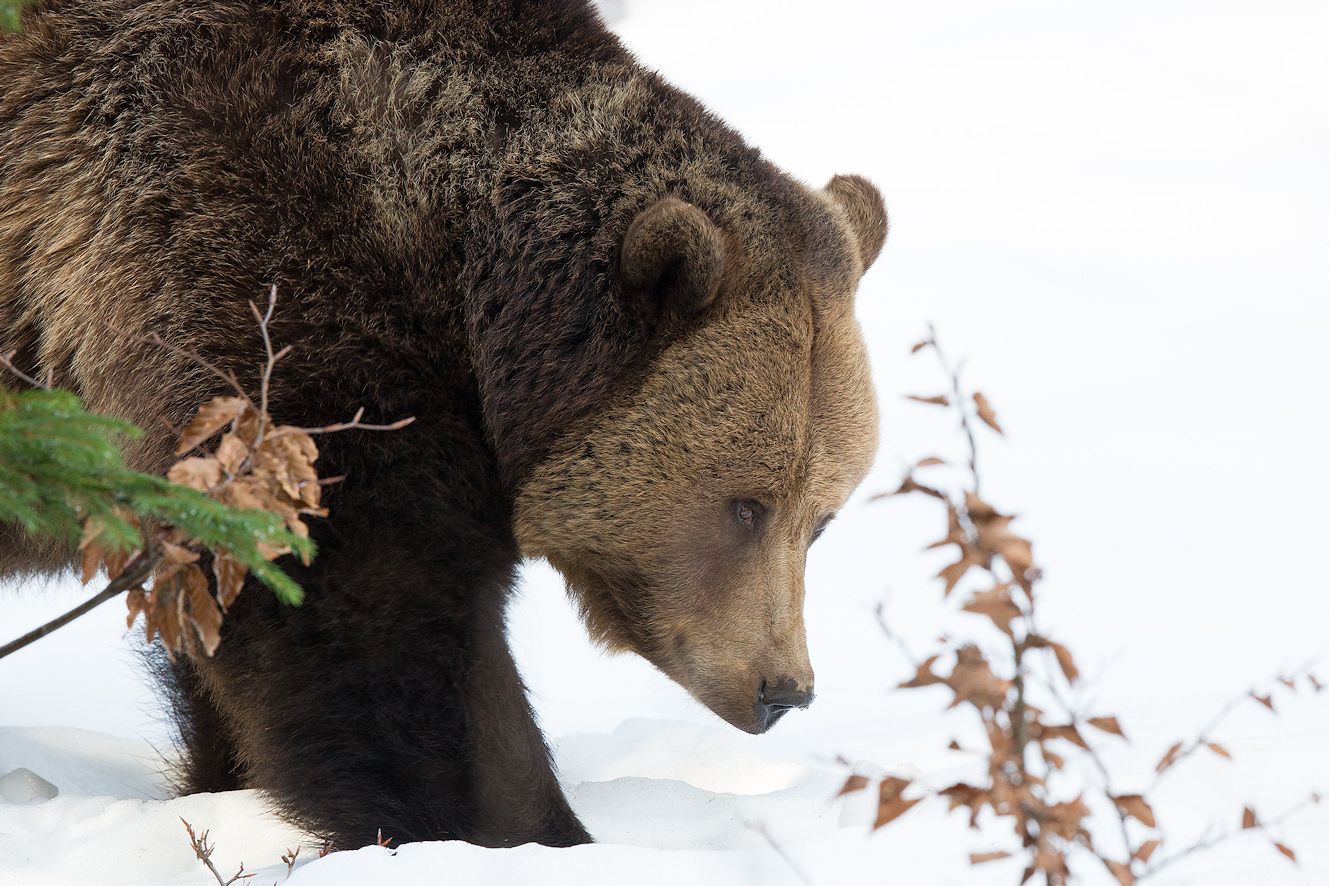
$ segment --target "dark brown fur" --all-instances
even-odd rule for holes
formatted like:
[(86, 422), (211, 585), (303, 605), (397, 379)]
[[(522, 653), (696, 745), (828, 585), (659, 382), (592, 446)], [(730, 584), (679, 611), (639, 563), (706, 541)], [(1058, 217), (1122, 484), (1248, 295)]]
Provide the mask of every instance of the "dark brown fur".
[[(392, 435), (343, 434), (323, 440), (322, 473), (347, 477), (326, 496), (333, 516), (312, 529), (322, 551), (311, 568), (287, 564), (309, 594), (303, 608), (284, 608), (253, 587), (231, 612), (218, 657), (168, 671), (186, 749), (185, 789), (263, 788), (292, 820), (347, 847), (368, 843), (379, 829), (398, 840), (461, 838), (492, 845), (581, 843), (589, 838), (561, 795), (504, 638), (503, 613), (520, 555), (513, 514), (522, 495), (529, 523), (556, 489), (565, 455), (593, 438), (596, 420), (629, 402), (692, 331), (752, 310), (707, 311), (708, 301), (750, 297), (791, 339), (756, 329), (747, 347), (793, 361), (802, 471), (822, 509), (837, 506), (865, 469), (876, 424), (847, 293), (880, 247), (885, 225), (876, 191), (856, 178), (819, 195), (782, 175), (693, 100), (637, 65), (584, 2), (368, 0), (45, 0), (26, 16), (23, 35), (0, 41), (0, 349), (17, 349), (21, 364), (79, 392), (92, 409), (129, 418), (150, 431), (130, 457), (138, 469), (163, 470), (174, 425), (223, 387), (201, 367), (141, 340), (151, 330), (254, 383), (261, 352), (246, 302), (279, 285), (275, 339), (296, 348), (275, 379), (275, 419), (313, 426), (365, 409), (370, 422), (415, 415), (415, 425)], [(693, 206), (716, 237), (635, 277), (618, 263), (630, 225), (666, 196)], [(632, 619), (582, 575), (598, 565), (533, 531), (525, 553), (549, 556), (566, 568), (598, 634), (632, 630)], [(67, 559), (0, 526), (0, 575), (55, 569)], [(814, 443), (808, 423), (831, 418), (842, 403), (855, 417)], [(790, 545), (806, 545), (811, 504), (789, 526)], [(641, 564), (622, 563), (620, 595), (632, 587)], [(570, 492), (565, 501), (593, 511), (604, 507)], [(775, 393), (754, 371), (755, 399)], [(664, 304), (669, 288), (696, 298)], [(638, 261), (660, 258), (647, 241)]]

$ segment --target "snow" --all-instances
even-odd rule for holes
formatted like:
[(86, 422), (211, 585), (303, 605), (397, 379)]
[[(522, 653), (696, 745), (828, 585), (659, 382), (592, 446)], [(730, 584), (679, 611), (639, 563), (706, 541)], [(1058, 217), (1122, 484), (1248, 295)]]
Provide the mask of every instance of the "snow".
[[(858, 298), (883, 408), (883, 449), (874, 473), (810, 556), (808, 619), (819, 701), (762, 738), (735, 733), (639, 659), (606, 657), (590, 646), (549, 567), (529, 565), (512, 619), (513, 643), (574, 806), (600, 843), (573, 849), (489, 850), (450, 842), (301, 857), (291, 884), (540, 883), (855, 883), (1016, 883), (1020, 872), (1006, 861), (970, 870), (965, 853), (1007, 847), (966, 831), (962, 820), (922, 806), (877, 835), (867, 834), (865, 798), (830, 800), (843, 775), (835, 755), (941, 784), (966, 770), (943, 745), (972, 727), (933, 693), (889, 694), (909, 666), (880, 636), (871, 608), (886, 599), (891, 624), (916, 648), (968, 616), (946, 615), (931, 577), (942, 561), (918, 550), (940, 532), (937, 515), (920, 502), (866, 503), (868, 494), (892, 487), (908, 459), (958, 451), (948, 418), (900, 399), (939, 386), (931, 364), (906, 352), (930, 320), (996, 406), (1010, 438), (984, 444), (985, 493), (1019, 514), (1048, 573), (1043, 602), (1045, 626), (1075, 648), (1097, 704), (1120, 717), (1132, 741), (1111, 751), (1124, 783), (1143, 784), (1156, 757), (1253, 680), (1323, 654), (1329, 611), (1326, 529), (1329, 332), (1329, 164), (1329, 7), (1313, 1), (1254, 4), (1215, 0), (1067, 4), (1041, 0), (928, 4), (867, 0), (817, 3), (626, 0), (613, 24), (642, 59), (700, 97), (788, 170), (815, 184), (838, 172), (866, 173), (884, 190), (892, 214), (892, 237)], [(0, 775), (23, 766), (59, 787), (59, 797), (36, 805), (0, 805), (0, 882), (19, 884), (208, 884), (177, 819), (211, 829), (223, 871), (245, 861), (264, 883), (285, 879), (280, 854), (302, 840), (249, 792), (170, 799), (162, 771), (170, 742), (123, 633), (123, 612), (112, 604), (0, 665)], [(1179, 842), (1234, 817), (1244, 802), (1272, 812), (1329, 783), (1329, 695), (1288, 701), (1279, 717), (1247, 705), (1219, 733), (1236, 760), (1201, 759), (1177, 773), (1153, 804)], [(1281, 832), (1302, 858), (1294, 867), (1259, 840), (1243, 840), (1179, 866), (1159, 883), (1329, 883), (1329, 811), (1321, 806)], [(79, 589), (60, 584), (7, 595), (0, 635), (16, 635), (81, 598)]]

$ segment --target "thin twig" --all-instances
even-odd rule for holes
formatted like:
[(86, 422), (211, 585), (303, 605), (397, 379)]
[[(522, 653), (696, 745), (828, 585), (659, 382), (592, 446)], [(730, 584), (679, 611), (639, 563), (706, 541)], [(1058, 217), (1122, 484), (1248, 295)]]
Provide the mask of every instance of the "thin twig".
[(885, 617), (885, 604), (879, 601), (874, 608), (874, 615), (884, 635), (896, 646), (912, 667), (918, 668), (921, 660), (916, 657), (909, 648), (905, 640), (891, 629)]
[(187, 358), (210, 372), (223, 381), (241, 398), (252, 407), (254, 403), (232, 372), (223, 370), (204, 358), (195, 350), (181, 347), (166, 341), (161, 335), (154, 331), (143, 335), (126, 332), (115, 327), (110, 327), (111, 331), (131, 339), (156, 345), (178, 356)]
[(83, 603), (0, 648), (0, 660), (50, 634), (124, 592), (140, 586), (147, 580), (161, 560), (161, 551), (154, 545), (134, 559), (117, 578), (113, 580), (99, 593)]
[(951, 382), (954, 405), (961, 419), (961, 427), (966, 437), (969, 451), (969, 470), (974, 482), (974, 494), (979, 496), (981, 479), (977, 467), (977, 448), (976, 439), (962, 393), (960, 375), (961, 366), (957, 365), (953, 368), (940, 345), (935, 327), (929, 322), (927, 343), (933, 349), (944, 374)]
[(273, 432), (273, 436), (277, 436), (284, 432), (297, 431), (312, 435), (335, 433), (348, 430), (385, 431), (395, 431), (410, 425), (416, 420), (414, 416), (401, 419), (389, 424), (370, 424), (361, 422), (365, 409), (360, 407), (350, 421), (312, 428), (283, 428)]
[(297, 846), (295, 850), (286, 849), (286, 853), (281, 856), (282, 861), (287, 865), (287, 879), (292, 874), (301, 850), (301, 846)]
[(188, 834), (191, 846), (197, 857), (208, 869), (213, 875), (220, 886), (231, 886), (240, 880), (256, 876), (256, 874), (245, 872), (242, 862), (237, 873), (225, 880), (211, 859), (215, 847), (206, 843), (210, 831), (204, 830), (201, 835), (196, 835), (191, 824), (182, 817), (180, 819)]
[(1249, 832), (1267, 833), (1271, 829), (1279, 827), (1308, 807), (1318, 803), (1319, 794), (1314, 793), (1290, 807), (1271, 821), (1265, 822), (1257, 820), (1253, 827), (1230, 828), (1196, 842), (1190, 846), (1164, 857), (1154, 864), (1147, 866), (1136, 880), (1140, 880), (1154, 876), (1164, 869), (1198, 852), (1210, 849)]
[(11, 351), (6, 354), (0, 356), (0, 367), (2, 367), (29, 385), (35, 388), (49, 390), (51, 386), (52, 376), (48, 367), (46, 381), (40, 381), (19, 369), (13, 361), (18, 351)]
[(795, 861), (792, 857), (770, 834), (764, 823), (749, 824), (747, 825), (762, 836), (768, 844), (805, 886), (812, 886), (813, 882), (809, 876)]
[[(1113, 788), (1111, 775), (1098, 749), (1081, 733), (1084, 744), (1084, 751), (1101, 776), (1101, 789), (1108, 798), (1117, 817), (1127, 859), (1126, 865), (1132, 865), (1138, 848), (1130, 838), (1127, 813), (1113, 798), (1119, 795)], [(1040, 682), (1053, 698), (1062, 708), (1068, 718), (1077, 729), (1087, 719), (1063, 696), (1054, 679), (1049, 678)]]
[[(1274, 677), (1256, 683), (1226, 701), (1217, 712), (1196, 734), (1194, 738), (1187, 742), (1170, 759), (1167, 766), (1156, 772), (1145, 792), (1152, 791), (1176, 765), (1188, 758), (1212, 741), (1212, 735), (1240, 704), (1251, 699), (1257, 694), (1256, 690), (1269, 683), (1277, 682), (1280, 678)], [(1309, 662), (1300, 668), (1280, 676), (1294, 679), (1309, 673), (1313, 663)]]
[[(270, 334), (269, 325), (275, 309), (277, 297), (277, 287), (275, 283), (270, 287), (268, 305), (265, 313), (261, 313), (253, 300), (249, 301), (249, 306), (254, 317), (258, 323), (261, 336), (263, 341), (266, 358), (260, 379), (260, 393), (259, 414), (263, 417), (268, 416), (268, 406), (271, 378), (276, 364), (280, 357), (274, 352)], [(260, 447), (264, 432), (264, 422), (260, 421), (253, 448), (255, 451)], [(282, 349), (282, 357), (289, 353), (290, 347)]]

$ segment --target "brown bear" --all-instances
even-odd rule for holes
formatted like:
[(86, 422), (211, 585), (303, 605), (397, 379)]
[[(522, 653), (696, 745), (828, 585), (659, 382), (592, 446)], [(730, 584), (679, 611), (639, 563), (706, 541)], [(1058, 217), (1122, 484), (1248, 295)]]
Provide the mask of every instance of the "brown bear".
[[(186, 792), (258, 787), (294, 822), (347, 848), (386, 834), (399, 841), (458, 838), (489, 845), (576, 844), (591, 839), (563, 798), (505, 640), (504, 611), (521, 557), (546, 558), (561, 570), (597, 641), (644, 656), (735, 727), (757, 733), (813, 698), (802, 616), (805, 551), (866, 472), (875, 448), (877, 414), (851, 296), (885, 240), (886, 216), (878, 191), (856, 176), (813, 190), (782, 173), (697, 102), (636, 63), (584, 0), (40, 0), (0, 50), (0, 349), (83, 396), (91, 409), (128, 418), (150, 431), (130, 457), (137, 468), (160, 472), (169, 460), (170, 433), (222, 385), (192, 359), (143, 341), (150, 331), (255, 385), (262, 354), (247, 303), (275, 283), (282, 294), (273, 337), (296, 348), (275, 379), (272, 409), (277, 421), (315, 426), (365, 407), (367, 421), (417, 418), (397, 434), (324, 437), (321, 469), (346, 478), (326, 494), (332, 517), (312, 526), (321, 553), (309, 567), (285, 563), (308, 597), (295, 609), (254, 587), (231, 610), (217, 657), (161, 667), (185, 747), (179, 785)], [(62, 569), (69, 557), (0, 527), (0, 574)]]

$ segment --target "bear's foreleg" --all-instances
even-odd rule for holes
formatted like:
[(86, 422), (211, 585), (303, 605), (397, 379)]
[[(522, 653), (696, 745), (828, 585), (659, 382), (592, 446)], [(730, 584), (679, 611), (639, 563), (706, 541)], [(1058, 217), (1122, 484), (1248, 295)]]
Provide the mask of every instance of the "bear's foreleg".
[(199, 663), (200, 673), (235, 741), (245, 786), (264, 790), (290, 820), (346, 849), (373, 843), (379, 833), (398, 842), (455, 838), (494, 847), (534, 842), (563, 846), (590, 840), (564, 798), (505, 640), (503, 616), (518, 559), (509, 513), (482, 446), (460, 446), (458, 428), (412, 428), (390, 442), (433, 439), (399, 458), (395, 452), (348, 465), (330, 445), (330, 462), (353, 478), (329, 501), (332, 517), (313, 526), (320, 550), (311, 567), (287, 566), (307, 592), (302, 607), (283, 607), (261, 586), (248, 586), (228, 615), (218, 656)]

